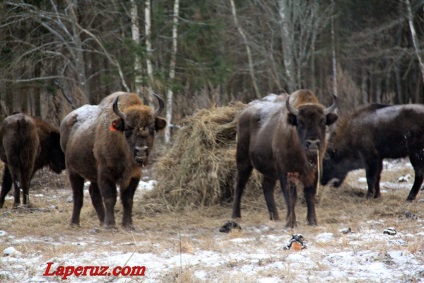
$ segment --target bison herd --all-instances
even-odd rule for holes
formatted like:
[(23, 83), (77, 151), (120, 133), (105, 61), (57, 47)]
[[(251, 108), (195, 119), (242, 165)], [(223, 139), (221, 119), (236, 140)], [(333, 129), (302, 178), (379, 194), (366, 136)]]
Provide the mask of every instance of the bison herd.
[[(318, 225), (315, 208), (317, 185), (331, 183), (336, 187), (340, 186), (350, 170), (365, 168), (368, 188), (367, 198), (380, 198), (379, 183), (383, 159), (408, 157), (415, 171), (415, 181), (406, 201), (415, 200), (424, 179), (424, 106), (415, 104), (389, 106), (377, 104), (370, 104), (355, 110), (353, 114), (337, 119), (337, 97), (333, 95), (333, 104), (327, 108), (320, 103), (314, 93), (308, 90), (298, 90), (292, 94), (270, 95), (252, 102), (237, 116), (236, 175), (232, 218), (241, 218), (241, 200), (245, 186), (254, 168), (263, 175), (262, 188), (271, 219), (278, 220), (279, 216), (274, 199), (274, 188), (277, 180), (281, 186), (287, 208), (287, 228), (296, 226), (295, 206), (297, 199), (296, 179), (304, 184), (304, 195), (307, 207), (307, 220), (309, 225)], [(158, 116), (164, 108), (164, 102), (160, 96), (155, 95), (159, 105), (157, 109), (144, 105), (135, 93), (116, 92), (106, 97), (97, 105), (85, 105), (69, 113), (62, 121), (59, 129), (41, 120), (22, 113), (16, 113), (5, 118), (0, 129), (0, 158), (5, 163), (0, 198), (0, 209), (9, 191), (14, 186), (14, 208), (21, 205), (20, 195), (22, 191), (22, 205), (29, 206), (29, 183), (37, 170), (46, 167), (59, 174), (66, 168), (73, 193), (73, 210), (70, 224), (80, 226), (80, 214), (83, 203), (83, 189), (85, 181), (90, 181), (89, 193), (100, 223), (107, 228), (115, 227), (114, 207), (117, 201), (118, 186), (123, 209), (122, 227), (133, 230), (132, 211), (134, 194), (141, 176), (141, 169), (146, 165), (154, 142), (156, 132), (166, 127), (166, 120)]]

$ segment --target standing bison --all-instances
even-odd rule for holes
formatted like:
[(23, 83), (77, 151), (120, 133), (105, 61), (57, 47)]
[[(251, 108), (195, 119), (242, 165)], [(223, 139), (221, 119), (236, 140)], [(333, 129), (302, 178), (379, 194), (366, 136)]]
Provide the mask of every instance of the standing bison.
[(241, 198), (245, 187), (253, 168), (263, 174), (263, 190), (271, 220), (278, 220), (279, 217), (274, 198), (274, 189), (276, 180), (279, 180), (284, 195), (287, 208), (287, 228), (296, 226), (295, 207), (297, 196), (296, 186), (291, 185), (287, 186), (289, 173), (293, 175), (298, 175), (304, 186), (304, 193), (307, 205), (307, 219), (309, 225), (316, 225), (315, 200), (318, 172), (317, 167), (321, 162), (326, 146), (325, 134), (326, 126), (334, 123), (338, 118), (336, 114), (332, 113), (336, 108), (336, 99), (335, 95), (333, 105), (327, 108), (320, 104), (314, 94), (308, 90), (298, 90), (288, 97), (287, 95), (270, 95), (261, 100), (251, 102), (240, 114), (238, 118), (238, 130), (236, 160), (238, 173), (235, 189), (232, 218), (241, 218), (240, 207)]
[(20, 113), (8, 116), (4, 120), (0, 132), (0, 158), (5, 163), (1, 193), (0, 194), (0, 208), (3, 206), (6, 196), (14, 183), (14, 202), (13, 206), (16, 207), (20, 205), (20, 190), (22, 190), (23, 206), (29, 205), (29, 192), (30, 182), (35, 172), (46, 166), (59, 175), (65, 168), (65, 158), (60, 146), (60, 135), (58, 129), (39, 119)]
[(107, 228), (115, 227), (114, 209), (117, 199), (117, 192), (116, 185), (120, 186), (120, 197), (123, 207), (123, 215), (122, 226), (128, 229), (133, 229), (132, 216), (133, 197), (141, 176), (141, 168), (148, 163), (149, 154), (152, 148), (156, 131), (163, 129), (166, 125), (166, 121), (158, 116), (164, 108), (164, 102), (159, 96), (155, 95), (159, 103), (159, 108), (155, 111), (150, 107), (142, 104), (141, 100), (135, 93), (116, 92), (103, 99), (98, 106), (86, 105), (71, 112), (63, 120), (60, 127), (61, 137), (60, 143), (65, 155), (69, 178), (73, 192), (73, 209), (71, 225), (80, 225), (80, 214), (83, 203), (83, 192), (84, 180), (91, 181), (89, 192), (100, 222)]
[(423, 181), (424, 157), (424, 105), (404, 105), (388, 106), (376, 104), (371, 104), (357, 109), (353, 114), (342, 118), (330, 136), (326, 156), (323, 162), (323, 172), (321, 183), (325, 185), (332, 179), (334, 187), (339, 187), (350, 170), (365, 168), (368, 188), (367, 198), (380, 198), (380, 188), (379, 184), (384, 158), (396, 159), (408, 156), (415, 172), (415, 180), (406, 201), (411, 201), (415, 199)]

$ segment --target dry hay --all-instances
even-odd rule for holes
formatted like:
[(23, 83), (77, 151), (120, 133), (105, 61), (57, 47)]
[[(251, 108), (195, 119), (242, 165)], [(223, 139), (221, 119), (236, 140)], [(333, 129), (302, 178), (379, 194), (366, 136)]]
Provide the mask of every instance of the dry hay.
[[(232, 198), (236, 172), (235, 154), (236, 150), (236, 133), (237, 115), (246, 105), (240, 102), (234, 102), (227, 106), (200, 110), (192, 116), (185, 119), (183, 126), (176, 134), (175, 141), (171, 148), (157, 160), (154, 166), (155, 178), (158, 182), (157, 187), (146, 196), (148, 202), (154, 199), (160, 199), (160, 203), (165, 203), (169, 209), (216, 205), (226, 201)], [(259, 180), (259, 174), (254, 172), (246, 189), (247, 195), (258, 194)]]

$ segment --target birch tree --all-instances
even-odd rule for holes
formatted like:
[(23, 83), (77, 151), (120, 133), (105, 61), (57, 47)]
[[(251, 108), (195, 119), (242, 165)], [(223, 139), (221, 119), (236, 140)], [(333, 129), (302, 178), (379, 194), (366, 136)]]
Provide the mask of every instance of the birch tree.
[(168, 87), (167, 97), (166, 112), (166, 118), (168, 126), (165, 129), (165, 142), (168, 143), (170, 142), (172, 120), (173, 108), (173, 96), (172, 83), (175, 79), (176, 57), (178, 45), (178, 34), (179, 12), (179, 0), (174, 0), (173, 16), (172, 39), (172, 48), (170, 64), (169, 78)]
[(246, 50), (248, 59), (250, 78), (251, 76), (253, 86), (254, 88), (255, 94), (257, 98), (261, 98), (261, 95), (259, 89), (257, 85), (253, 63), (251, 52), (249, 45), (249, 43), (247, 37), (240, 24), (237, 17), (236, 7), (235, 6), (234, 0), (230, 0), (233, 19), (236, 27), (243, 40)]
[(412, 39), (415, 52), (416, 55), (419, 62), (419, 65), (421, 72), (423, 83), (424, 81), (424, 64), (423, 59), (421, 56), (421, 48), (420, 48), (415, 29), (413, 21), (413, 16), (411, 8), (410, 1), (409, 0), (405, 0), (406, 8), (407, 8), (407, 12), (409, 27)]
[[(334, 19), (332, 16), (331, 21), (331, 31), (332, 59), (333, 80), (333, 94), (337, 96), (338, 96), (337, 76), (337, 62), (336, 58), (335, 39), (334, 23)], [(334, 7), (335, 5), (334, 0), (331, 0), (332, 13), (334, 11)]]
[[(131, 12), (130, 10), (131, 18), (131, 29), (132, 39), (137, 47), (140, 46), (140, 30), (139, 23), (138, 8), (137, 1), (135, 0), (131, 0)], [(142, 86), (143, 82), (142, 77), (142, 65), (140, 56), (136, 51), (134, 55), (135, 57), (134, 64), (135, 82), (134, 80), (135, 86), (135, 90), (137, 94), (141, 97), (142, 97)]]
[(151, 103), (151, 96), (153, 92), (152, 88), (153, 82), (153, 69), (151, 59), (152, 48), (151, 37), (151, 2), (150, 0), (146, 0), (145, 3), (145, 31), (146, 49), (147, 53), (146, 60), (147, 73), (149, 78), (148, 88), (149, 98), (148, 97), (149, 103)]
[(292, 51), (294, 47), (294, 39), (293, 34), (290, 30), (290, 20), (294, 20), (289, 17), (290, 12), (289, 9), (289, 4), (288, 6), (290, 0), (279, 0), (278, 3), (279, 10), (278, 11), (281, 21), (281, 29), (282, 49), (284, 58), (283, 60), (285, 73), (287, 81), (288, 92), (293, 92), (297, 88), (294, 77), (294, 63)]
[(292, 92), (297, 89), (303, 87), (303, 72), (310, 61), (314, 51), (314, 46), (317, 38), (322, 32), (327, 25), (331, 17), (327, 15), (331, 13), (330, 6), (323, 9), (318, 1), (306, 1), (284, 0), (278, 0), (278, 9), (279, 19), (278, 24), (281, 31), (281, 43), (283, 55), (284, 72), (287, 84), (288, 90)]

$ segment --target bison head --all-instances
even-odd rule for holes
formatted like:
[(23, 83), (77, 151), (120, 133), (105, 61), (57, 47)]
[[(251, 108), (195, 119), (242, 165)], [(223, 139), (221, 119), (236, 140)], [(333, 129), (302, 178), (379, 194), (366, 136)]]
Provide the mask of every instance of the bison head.
[(333, 104), (329, 107), (325, 109), (320, 104), (311, 103), (307, 103), (295, 108), (290, 104), (289, 99), (286, 100), (286, 107), (289, 111), (288, 116), (288, 123), (296, 127), (299, 139), (301, 144), (308, 156), (316, 156), (316, 153), (325, 150), (325, 139), (326, 127), (334, 123), (338, 117), (333, 111), (337, 108), (337, 97), (333, 94)]
[(364, 167), (362, 159), (357, 152), (353, 152), (350, 148), (346, 148), (343, 146), (335, 144), (331, 141), (332, 137), (330, 135), (330, 141), (329, 145), (323, 159), (323, 173), (320, 181), (322, 185), (326, 185), (329, 183), (336, 188), (340, 186), (343, 182), (349, 172), (355, 169), (362, 168)]
[(65, 161), (65, 156), (60, 146), (60, 134), (57, 132), (51, 132), (50, 135), (48, 147), (48, 151), (49, 168), (54, 172), (58, 174), (59, 174), (66, 168)]
[(152, 110), (150, 107), (143, 105), (135, 105), (128, 107), (122, 112), (118, 109), (118, 100), (119, 96), (114, 99), (113, 104), (113, 111), (119, 118), (112, 122), (111, 129), (123, 132), (128, 146), (135, 162), (142, 166), (146, 165), (148, 161), (148, 157), (154, 141), (155, 132), (166, 127), (166, 120), (158, 116), (162, 111), (164, 107), (164, 101), (158, 95), (154, 94), (159, 103), (159, 107), (152, 114)]

